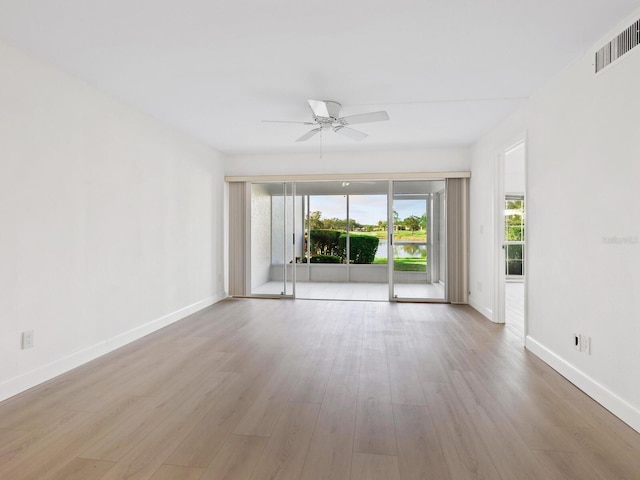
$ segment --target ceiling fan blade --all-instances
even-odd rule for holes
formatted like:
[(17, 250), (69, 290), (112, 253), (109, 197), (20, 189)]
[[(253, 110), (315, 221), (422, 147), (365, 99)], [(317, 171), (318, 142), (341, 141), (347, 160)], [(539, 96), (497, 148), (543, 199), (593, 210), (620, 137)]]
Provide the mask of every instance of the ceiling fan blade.
[(296, 142), (301, 142), (306, 141), (320, 132), (323, 129), (320, 127), (311, 130), (296, 140)]
[(340, 126), (334, 127), (334, 132), (338, 133), (345, 136), (357, 141), (364, 140), (368, 135), (362, 132), (346, 127)]
[(389, 120), (389, 114), (385, 111), (376, 111), (378, 112), (373, 112), (355, 115), (343, 117), (338, 120), (344, 125), (349, 125), (382, 121)]
[(319, 100), (308, 99), (309, 105), (315, 117), (319, 117), (328, 118), (330, 117), (329, 108), (328, 110), (327, 102)]
[(289, 124), (308, 125), (313, 125), (316, 123), (312, 122), (292, 121), (288, 121), (270, 120), (262, 120), (262, 123), (285, 123)]

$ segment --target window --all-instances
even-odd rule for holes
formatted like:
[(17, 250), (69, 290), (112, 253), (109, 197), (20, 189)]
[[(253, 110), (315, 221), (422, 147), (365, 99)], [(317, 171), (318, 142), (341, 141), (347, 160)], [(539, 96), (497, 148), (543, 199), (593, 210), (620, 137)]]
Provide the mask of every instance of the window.
[(507, 277), (515, 278), (524, 276), (525, 233), (524, 202), (524, 196), (506, 196), (505, 201), (505, 228), (504, 237), (505, 243), (506, 273)]

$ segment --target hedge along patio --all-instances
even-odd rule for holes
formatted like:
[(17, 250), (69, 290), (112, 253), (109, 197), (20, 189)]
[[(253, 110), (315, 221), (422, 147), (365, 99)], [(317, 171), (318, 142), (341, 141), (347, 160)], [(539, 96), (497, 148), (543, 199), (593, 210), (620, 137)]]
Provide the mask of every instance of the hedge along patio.
[[(377, 249), (378, 249), (379, 239), (375, 236), (342, 231), (338, 230), (315, 230), (310, 230), (310, 244), (309, 249), (311, 253), (310, 263), (338, 263), (371, 264), (374, 262)], [(349, 247), (347, 252), (347, 242)], [(302, 261), (306, 261), (305, 257)]]

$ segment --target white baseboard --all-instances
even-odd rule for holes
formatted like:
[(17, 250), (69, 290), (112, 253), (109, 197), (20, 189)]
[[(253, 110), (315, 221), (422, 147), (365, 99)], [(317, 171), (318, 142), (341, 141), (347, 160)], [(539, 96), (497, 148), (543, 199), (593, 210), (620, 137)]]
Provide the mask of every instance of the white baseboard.
[(640, 433), (640, 411), (632, 405), (562, 358), (538, 342), (530, 336), (527, 336), (525, 342), (526, 348), (533, 353), (604, 407), (631, 427)]
[(469, 296), (469, 305), (480, 313), (488, 319), (488, 320), (493, 321), (493, 314), (492, 310), (476, 302), (474, 298), (471, 296)]
[(0, 384), (0, 401), (4, 400), (69, 371), (99, 357), (186, 317), (225, 298), (219, 295), (209, 297), (127, 331), (53, 361), (16, 377), (10, 379)]

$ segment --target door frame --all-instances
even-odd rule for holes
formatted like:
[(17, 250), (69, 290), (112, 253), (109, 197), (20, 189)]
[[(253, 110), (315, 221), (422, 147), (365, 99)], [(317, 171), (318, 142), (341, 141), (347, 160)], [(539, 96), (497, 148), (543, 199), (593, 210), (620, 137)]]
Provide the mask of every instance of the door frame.
[[(494, 217), (494, 298), (492, 322), (505, 324), (506, 278), (505, 266), (506, 262), (506, 253), (504, 237), (505, 225), (505, 216), (504, 212), (506, 192), (505, 181), (505, 163), (508, 152), (524, 144), (524, 184), (525, 246), (525, 250), (528, 236), (527, 219), (528, 203), (527, 199), (528, 185), (528, 163), (529, 154), (527, 132), (522, 137), (502, 150), (497, 157), (494, 174), (495, 182), (493, 205)], [(524, 328), (523, 337), (525, 341), (528, 334), (528, 286), (529, 256), (526, 251), (523, 257), (524, 305), (523, 315), (524, 319)]]

